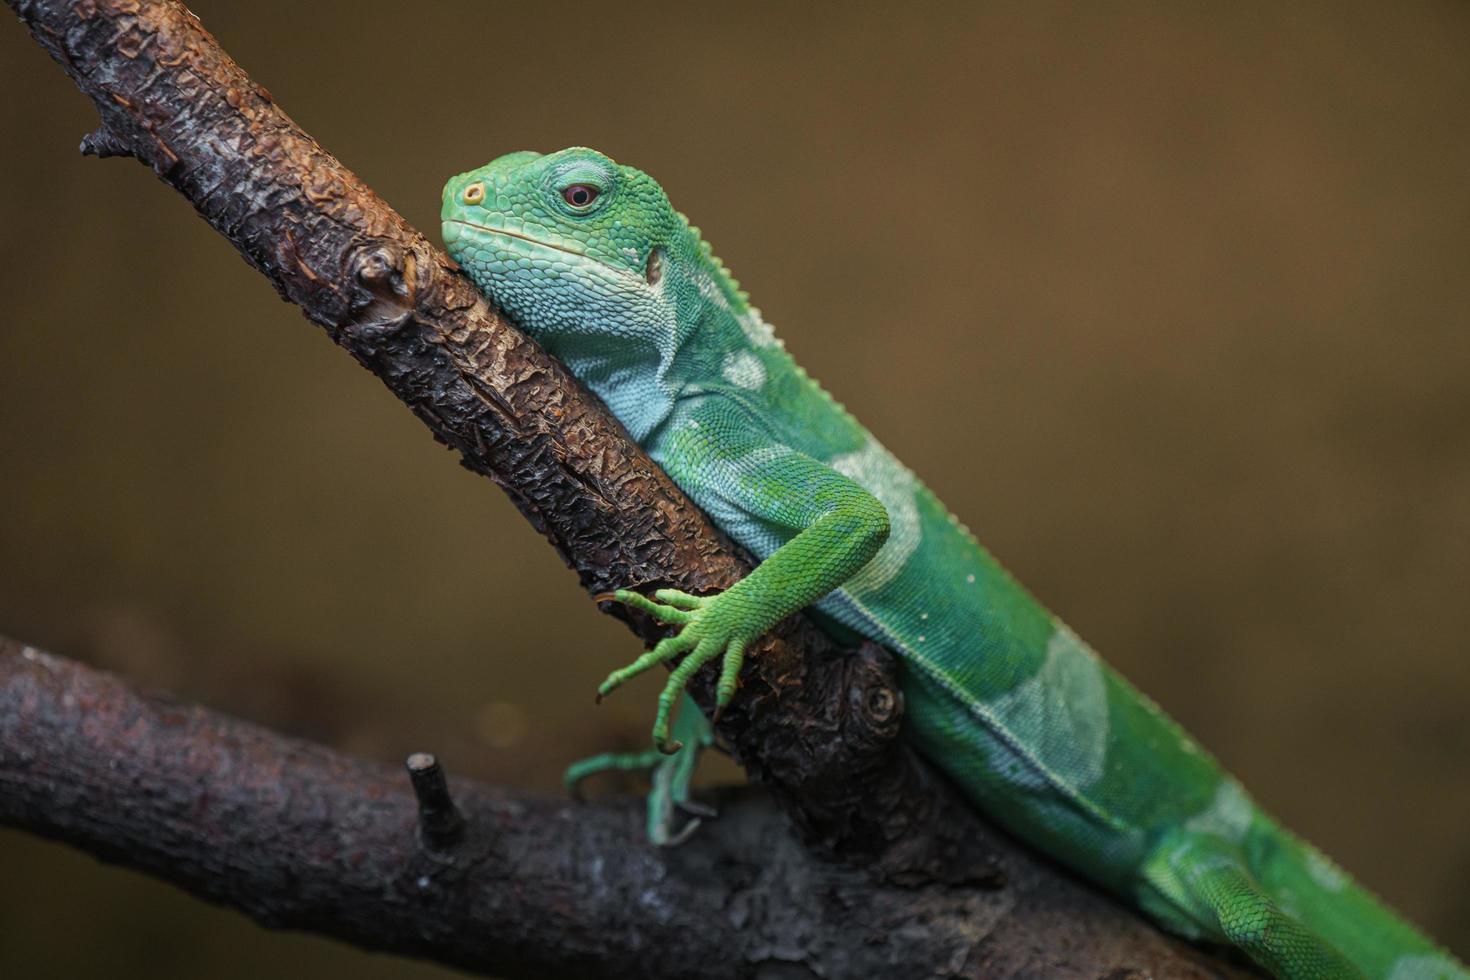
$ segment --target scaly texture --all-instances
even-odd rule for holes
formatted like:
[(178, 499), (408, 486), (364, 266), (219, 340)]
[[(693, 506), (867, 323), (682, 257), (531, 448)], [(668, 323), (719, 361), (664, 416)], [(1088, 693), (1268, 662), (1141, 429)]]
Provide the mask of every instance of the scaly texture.
[(809, 605), (834, 634), (867, 636), (902, 657), (908, 734), (981, 808), (1016, 833), (1185, 935), (1233, 944), (1280, 978), (1470, 979), (1465, 969), (1364, 892), (1321, 854), (1282, 831), (1204, 750), (1023, 589), (921, 482), (795, 364), (717, 258), (649, 176), (590, 150), (575, 147), (549, 156), (516, 152), (447, 182), (441, 224), (448, 248), (477, 284), (597, 393), (670, 476), (729, 534), (763, 560), (749, 576), (714, 597), (665, 590), (650, 600), (625, 591), (612, 595), (681, 629), (603, 684), (604, 694), (638, 671), (682, 656), (661, 699), (653, 733), (656, 746), (671, 752), (670, 712), (685, 683), (705, 662), (720, 661), (719, 704), (732, 696), (744, 649), (780, 619)]

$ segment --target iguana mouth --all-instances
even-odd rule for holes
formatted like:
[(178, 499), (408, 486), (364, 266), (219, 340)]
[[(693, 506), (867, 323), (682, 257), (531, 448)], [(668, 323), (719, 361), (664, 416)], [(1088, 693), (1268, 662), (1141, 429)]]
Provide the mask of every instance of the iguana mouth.
[(519, 239), (543, 247), (587, 258), (585, 253), (563, 246), (544, 241), (519, 233), (502, 228), (483, 225), (461, 219), (448, 219), (453, 223), (457, 223), (474, 229), (492, 234)]

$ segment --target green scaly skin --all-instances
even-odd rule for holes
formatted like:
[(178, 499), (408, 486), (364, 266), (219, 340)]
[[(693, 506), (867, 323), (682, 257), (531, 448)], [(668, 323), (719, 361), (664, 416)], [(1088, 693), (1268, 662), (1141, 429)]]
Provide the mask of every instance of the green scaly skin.
[[(443, 192), (442, 227), (446, 247), (479, 287), (601, 396), (638, 442), (723, 529), (762, 560), (753, 572), (725, 592), (702, 598), (667, 589), (649, 598), (624, 590), (611, 596), (680, 629), (601, 685), (603, 695), (655, 664), (680, 658), (660, 699), (652, 740), (664, 752), (678, 748), (669, 717), (688, 679), (707, 662), (720, 661), (719, 705), (733, 697), (745, 648), (780, 619), (807, 606), (894, 651), (903, 663), (907, 735), (991, 817), (1184, 936), (1233, 944), (1278, 977), (1470, 980), (1465, 968), (1371, 897), (1325, 856), (1280, 828), (1204, 750), (1015, 582), (926, 487), (796, 365), (705, 243), (649, 176), (589, 149), (575, 148), (548, 155), (515, 153), (449, 180)], [(686, 709), (680, 722), (691, 744), (656, 774), (649, 833), (671, 840), (673, 803), (686, 799), (693, 751), (708, 742), (707, 728)], [(624, 766), (630, 761), (601, 757), (591, 768)]]

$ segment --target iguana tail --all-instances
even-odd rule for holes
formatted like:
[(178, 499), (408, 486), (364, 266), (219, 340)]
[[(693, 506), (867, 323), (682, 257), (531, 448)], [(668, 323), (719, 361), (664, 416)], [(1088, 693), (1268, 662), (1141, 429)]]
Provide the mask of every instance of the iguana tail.
[(1375, 898), (1322, 853), (1257, 810), (1244, 834), (1234, 841), (1208, 827), (1181, 827), (1166, 834), (1144, 866), (1144, 907), (1180, 931), (1235, 945), (1281, 980), (1470, 980), (1470, 970)]
[(1311, 931), (1331, 943), (1372, 980), (1470, 980), (1470, 971), (1355, 881), (1349, 875), (1309, 843), (1302, 841), (1264, 815), (1257, 815), (1244, 844), (1255, 878)]

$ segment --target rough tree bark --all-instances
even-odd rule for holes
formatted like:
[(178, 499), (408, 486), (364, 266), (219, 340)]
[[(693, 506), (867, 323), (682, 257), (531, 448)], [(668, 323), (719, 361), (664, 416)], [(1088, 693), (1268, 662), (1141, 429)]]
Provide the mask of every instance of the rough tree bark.
[[(712, 961), (700, 973), (686, 962), (666, 973), (649, 969), (683, 933), (639, 927), (637, 940), (613, 936), (625, 922), (611, 917), (583, 936), (553, 935), (531, 915), (482, 918), (495, 884), (536, 870), (476, 857), (476, 873), (441, 877), (427, 906), (455, 929), (429, 928), (390, 895), (355, 888), (351, 869), (322, 857), (314, 883), (343, 905), (286, 894), (284, 863), (243, 891), (218, 878), (237, 867), (283, 859), (266, 829), (229, 838), (230, 855), (206, 856), (218, 843), (196, 813), (168, 811), (198, 833), (168, 853), (126, 818), (184, 798), (164, 755), (148, 770), (131, 739), (95, 743), (96, 722), (33, 697), (5, 707), (15, 745), (0, 747), (1, 775), (20, 781), (46, 758), (25, 749), (27, 724), (43, 725), (46, 739), (82, 752), (65, 783), (42, 779), (40, 793), (4, 810), (5, 818), (151, 871), (273, 923), (288, 924), (480, 969), (526, 974), (552, 963), (592, 975), (738, 975), (740, 963), (788, 961), (820, 976), (842, 976), (873, 943), (917, 974), (1058, 975), (1064, 959), (1091, 976), (1147, 962), (1157, 975), (1196, 975), (1196, 956), (1156, 937), (1106, 901), (1046, 903), (1073, 887), (1009, 845), (962, 804), (949, 786), (895, 738), (903, 709), (889, 656), (875, 648), (841, 652), (799, 616), (780, 626), (751, 659), (741, 696), (719, 725), (722, 740), (787, 813), (807, 846), (866, 870), (866, 879), (792, 855), (770, 876), (733, 871), (710, 856), (756, 827), (776, 834), (759, 805), (743, 803), (691, 852), (660, 856), (636, 847), (623, 810), (588, 808), (552, 870), (569, 887), (608, 888), (613, 871), (670, 890), (670, 904), (725, 912), (690, 946)], [(287, 298), (389, 387), (469, 469), (494, 479), (578, 573), (589, 592), (670, 585), (702, 593), (732, 584), (750, 566), (564, 369), (503, 319), (429, 242), (289, 119), (180, 3), (167, 0), (6, 0), (32, 33), (97, 106), (102, 125), (81, 141), (84, 154), (136, 157), (187, 198)], [(214, 777), (211, 792), (251, 797), (262, 820), (303, 820), (301, 848), (338, 857), (347, 828), (336, 815), (371, 811), (356, 859), (412, 867), (413, 856), (381, 839), (387, 828), (403, 832), (403, 790), (374, 768), (196, 712), (186, 729), (199, 739), (170, 742), (179, 753), (222, 751), (218, 731), (231, 731), (240, 785)], [(567, 821), (564, 808), (473, 790), (469, 810), (530, 842), (549, 821)], [(112, 697), (143, 724), (169, 724), (114, 682), (35, 657), (24, 670), (10, 657), (9, 674), (38, 685), (37, 663), (91, 688), (99, 709)], [(935, 895), (966, 904), (965, 928), (941, 937), (928, 932)], [(865, 930), (846, 931), (831, 902), (881, 909)], [(1006, 918), (1025, 879), (1038, 882), (1035, 920)], [(284, 796), (321, 805), (305, 814), (261, 804), (274, 781)], [(1133, 936), (1135, 959), (1117, 959), (1098, 932)], [(755, 936), (772, 944), (767, 954), (714, 963)], [(105, 751), (137, 777), (131, 782), (109, 778)], [(628, 621), (646, 641), (659, 637), (657, 625), (633, 615)], [(811, 927), (775, 936), (775, 914)], [(314, 784), (299, 784), (289, 758), (313, 771)], [(693, 688), (702, 705), (710, 704), (710, 677)], [(612, 944), (626, 955), (578, 960)], [(81, 805), (81, 817), (44, 812)], [(909, 938), (910, 926), (931, 937), (927, 944)]]
[(448, 807), (425, 760), (411, 757), (419, 799), (404, 774), (198, 708), (136, 693), (115, 677), (0, 639), (0, 820), (159, 876), (208, 899), (236, 906), (266, 925), (314, 930), (369, 948), (409, 954), (506, 977), (724, 978), (885, 977), (1215, 978), (1237, 976), (1157, 932), (1120, 907), (1001, 842), (1006, 888), (878, 883), (863, 869), (823, 859), (799, 841), (767, 795), (746, 790), (724, 795), (720, 815), (680, 848), (659, 849), (645, 842), (639, 801), (577, 806), (456, 780)]

